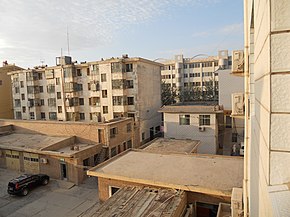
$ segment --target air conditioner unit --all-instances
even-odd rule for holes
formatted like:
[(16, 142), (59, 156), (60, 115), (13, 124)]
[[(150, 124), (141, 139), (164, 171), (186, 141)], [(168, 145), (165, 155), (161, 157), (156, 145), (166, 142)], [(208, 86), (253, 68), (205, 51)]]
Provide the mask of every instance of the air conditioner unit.
[(45, 158), (40, 158), (40, 162), (43, 164), (47, 164), (48, 162), (49, 161)]
[(244, 94), (242, 93), (236, 93), (232, 94), (232, 115), (244, 115)]
[(205, 127), (204, 126), (200, 126), (199, 129), (200, 132), (204, 132), (205, 131)]
[(232, 73), (243, 73), (244, 71), (244, 54), (243, 50), (235, 50), (237, 51), (233, 51), (232, 56)]

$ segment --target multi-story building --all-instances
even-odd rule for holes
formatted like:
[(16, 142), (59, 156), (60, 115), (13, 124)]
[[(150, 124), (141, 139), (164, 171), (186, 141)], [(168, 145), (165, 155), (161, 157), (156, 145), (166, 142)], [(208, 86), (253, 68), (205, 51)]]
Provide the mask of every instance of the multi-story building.
[(13, 103), (12, 96), (11, 79), (9, 75), (6, 73), (13, 71), (18, 70), (22, 69), (21, 68), (14, 65), (11, 65), (6, 62), (8, 61), (4, 61), (3, 63), (3, 67), (0, 67), (0, 118), (4, 118), (11, 119), (13, 118)]
[[(201, 55), (198, 55), (192, 58), (184, 58), (183, 55), (176, 55), (173, 60), (167, 60), (161, 63), (165, 64), (164, 65), (161, 70), (162, 82), (169, 85), (174, 88), (179, 92), (189, 87), (200, 88), (201, 91), (206, 91), (206, 86), (213, 86), (214, 90), (218, 90), (218, 75), (217, 70), (222, 69), (227, 69), (231, 64), (231, 58), (228, 54), (228, 50), (223, 50), (218, 52), (218, 56), (209, 56), (205, 58), (197, 58)], [(218, 93), (215, 91), (213, 94), (218, 96)]]
[(244, 204), (245, 216), (289, 216), (290, 198), (290, 191), (289, 187), (290, 179), (290, 172), (289, 168), (290, 160), (290, 108), (289, 104), (290, 98), (290, 33), (290, 4), (289, 0), (269, 1), (264, 1), (244, 0), (245, 52), (244, 63), (246, 115), (245, 122), (245, 158), (244, 191)]
[(13, 90), (14, 110), (16, 120), (17, 119), (50, 120), (69, 121), (87, 121), (102, 122), (121, 117), (132, 117), (135, 121), (135, 128), (138, 134), (137, 141), (144, 142), (154, 137), (155, 133), (159, 132), (161, 120), (161, 115), (157, 112), (161, 105), (160, 79), (160, 68), (162, 64), (151, 61), (141, 58), (129, 58), (126, 54), (121, 58), (116, 58), (86, 63), (76, 64), (67, 56), (56, 58), (56, 66), (50, 67), (35, 67), (34, 69), (20, 70), (11, 73), (11, 77), (14, 88)]
[(183, 105), (175, 104), (177, 105), (165, 106), (160, 110), (164, 116), (164, 138), (182, 139), (197, 140), (201, 140), (197, 150), (198, 153), (209, 154), (217, 154), (219, 149), (222, 148), (223, 136), (224, 135), (223, 130), (223, 111), (218, 105), (212, 106), (188, 105)]

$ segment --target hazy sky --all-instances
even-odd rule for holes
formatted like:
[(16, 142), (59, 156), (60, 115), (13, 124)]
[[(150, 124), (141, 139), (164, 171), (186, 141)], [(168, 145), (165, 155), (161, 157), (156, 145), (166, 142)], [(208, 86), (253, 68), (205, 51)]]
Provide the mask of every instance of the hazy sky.
[(55, 65), (55, 57), (61, 55), (61, 48), (66, 56), (68, 52), (67, 39), (67, 28), (69, 36), (70, 53), (74, 60), (83, 61), (91, 61), (128, 54), (132, 57), (138, 56), (150, 59), (164, 58), (168, 59), (177, 54), (183, 53), (187, 58), (202, 53), (210, 55), (216, 55), (218, 50), (225, 49), (231, 50), (243, 48), (243, 0), (101, 0), (0, 0), (0, 61), (6, 60), (10, 63), (14, 63), (23, 67), (29, 67), (40, 65), (42, 60), (49, 65)]

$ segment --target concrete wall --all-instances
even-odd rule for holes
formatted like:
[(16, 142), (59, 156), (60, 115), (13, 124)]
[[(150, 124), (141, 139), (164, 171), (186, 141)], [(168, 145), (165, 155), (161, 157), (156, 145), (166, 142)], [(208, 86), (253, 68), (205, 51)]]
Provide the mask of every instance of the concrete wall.
[[(289, 132), (290, 110), (289, 103), (290, 97), (289, 93), (290, 89), (290, 57), (289, 53), (290, 49), (290, 21), (289, 17), (290, 3), (288, 0), (272, 0), (254, 1), (250, 0), (246, 6), (245, 16), (249, 18), (253, 17), (253, 28), (251, 33), (250, 22), (246, 28), (246, 33), (250, 39), (248, 46), (250, 46), (250, 69), (251, 107), (250, 125), (251, 131), (249, 149), (250, 159), (249, 157), (250, 183), (249, 193), (250, 205), (250, 216), (273, 216), (272, 204), (268, 191), (268, 186), (278, 185), (290, 182), (290, 171), (288, 167), (290, 160), (290, 153)], [(254, 10), (252, 15), (252, 2), (254, 2)]]
[(244, 91), (244, 77), (240, 76), (236, 76), (231, 74), (231, 69), (226, 69), (228, 70), (220, 70), (218, 71), (219, 83), (219, 105), (223, 105), (225, 111), (226, 110), (232, 110), (232, 93), (243, 93)]
[(205, 131), (201, 132), (199, 130), (199, 115), (203, 114), (190, 114), (190, 125), (179, 125), (179, 114), (171, 113), (164, 113), (164, 138), (186, 139), (197, 140), (202, 141), (198, 147), (197, 153), (212, 154), (216, 154), (218, 147), (218, 131), (216, 118), (216, 114), (210, 114), (210, 126), (205, 126)]

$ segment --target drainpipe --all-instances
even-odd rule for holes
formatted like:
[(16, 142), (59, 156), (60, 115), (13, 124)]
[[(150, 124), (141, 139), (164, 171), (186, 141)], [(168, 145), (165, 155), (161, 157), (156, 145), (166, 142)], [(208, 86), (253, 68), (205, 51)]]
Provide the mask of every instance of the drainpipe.
[(244, 213), (244, 217), (247, 217), (249, 212), (248, 201), (249, 203), (248, 196), (248, 171), (249, 162), (248, 164), (249, 156), (249, 130), (250, 132), (249, 125), (250, 121), (249, 106), (249, 74), (249, 29), (249, 19), (248, 6), (249, 0), (244, 0), (244, 53), (244, 75), (245, 97), (245, 122), (244, 145), (245, 149), (244, 158), (244, 172), (243, 187)]

